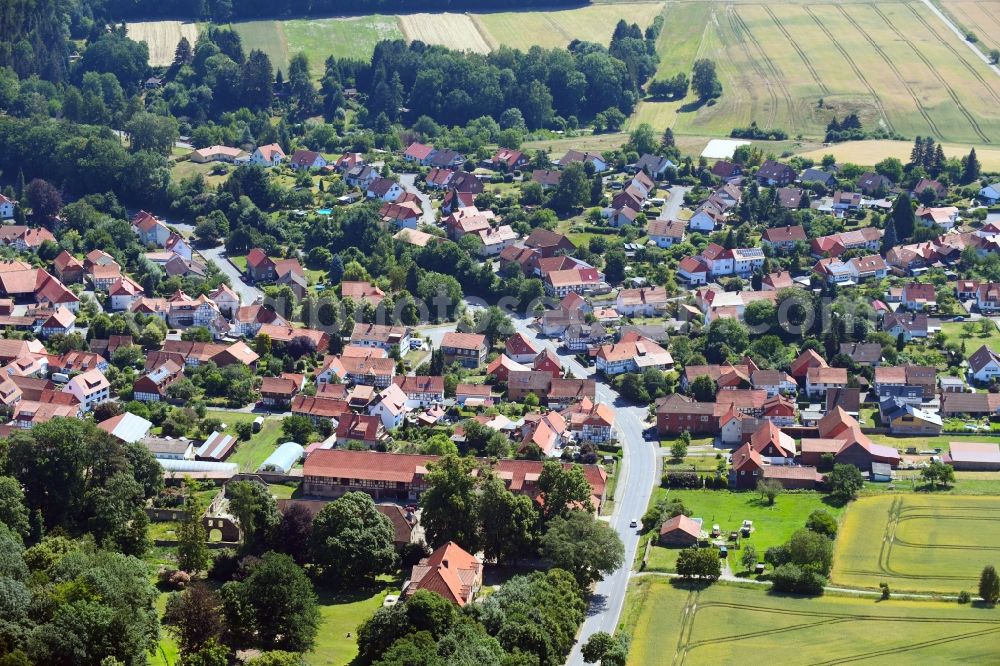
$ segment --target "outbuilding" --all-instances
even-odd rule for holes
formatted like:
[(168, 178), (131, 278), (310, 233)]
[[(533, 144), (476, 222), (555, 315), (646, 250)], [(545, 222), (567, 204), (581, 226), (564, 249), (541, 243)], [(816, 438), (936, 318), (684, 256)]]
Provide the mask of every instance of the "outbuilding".
[(286, 442), (278, 447), (257, 469), (258, 472), (267, 472), (283, 474), (287, 474), (298, 461), (303, 457), (304, 449), (300, 444), (293, 442)]
[(678, 515), (664, 522), (661, 527), (659, 539), (660, 544), (666, 546), (673, 546), (688, 547), (696, 545), (701, 538), (701, 527), (702, 523), (700, 519), (693, 519), (684, 515)]
[(957, 442), (951, 442), (949, 452), (944, 455), (943, 460), (956, 470), (965, 471), (1000, 471), (1000, 445), (991, 443)]

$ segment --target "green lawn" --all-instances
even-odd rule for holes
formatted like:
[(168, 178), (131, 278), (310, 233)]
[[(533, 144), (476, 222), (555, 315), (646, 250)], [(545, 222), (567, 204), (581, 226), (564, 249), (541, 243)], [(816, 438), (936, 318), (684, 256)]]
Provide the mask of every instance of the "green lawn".
[[(236, 450), (226, 461), (240, 465), (240, 471), (255, 471), (260, 464), (273, 452), (281, 437), (281, 418), (266, 417), (261, 432), (256, 433), (247, 441), (238, 442)], [(256, 419), (258, 415), (253, 413), (221, 410), (209, 410), (207, 416), (211, 418), (218, 418), (229, 426), (228, 432), (233, 435), (232, 429), (235, 424), (241, 422), (251, 422)]]
[(1000, 443), (1000, 436), (984, 434), (967, 435), (945, 434), (938, 436), (901, 437), (889, 435), (871, 434), (870, 438), (873, 442), (893, 447), (905, 451), (906, 448), (915, 447), (920, 450), (939, 448), (943, 451), (949, 450), (951, 441), (970, 441), (988, 443)]
[(985, 564), (996, 564), (1000, 550), (1000, 497), (955, 497), (922, 493), (861, 498), (849, 506), (836, 545), (832, 581), (838, 585), (875, 588), (884, 580), (893, 589), (954, 594), (962, 590), (975, 591), (980, 571)]
[(937, 663), (986, 663), (996, 660), (996, 634), (1000, 629), (1000, 615), (972, 604), (963, 606), (950, 602), (892, 600), (888, 601), (829, 595), (811, 598), (771, 594), (761, 589), (719, 583), (703, 589), (687, 589), (664, 578), (646, 577), (633, 580), (625, 606), (624, 627), (632, 636), (629, 665), (765, 663), (788, 665), (863, 663), (922, 664)]
[(942, 333), (946, 334), (949, 340), (965, 341), (967, 353), (971, 354), (984, 344), (992, 350), (1000, 352), (1000, 331), (991, 321), (992, 329), (989, 335), (985, 336), (982, 335), (977, 324), (971, 337), (965, 337), (963, 326), (964, 322), (942, 322), (941, 327)]
[(337, 595), (318, 589), (320, 607), (321, 621), (314, 650), (307, 654), (308, 663), (314, 666), (338, 666), (350, 663), (357, 654), (357, 629), (359, 625), (373, 615), (382, 604), (387, 594), (399, 594), (400, 581), (396, 580), (380, 579), (381, 588), (374, 590), (360, 591), (353, 594)]
[[(843, 509), (826, 505), (821, 494), (814, 492), (797, 492), (780, 494), (773, 506), (766, 506), (755, 492), (739, 492), (704, 490), (669, 490), (657, 487), (651, 499), (651, 505), (665, 496), (681, 499), (693, 518), (701, 518), (703, 530), (709, 532), (714, 524), (718, 524), (724, 534), (739, 529), (744, 520), (753, 520), (754, 530), (744, 543), (753, 545), (761, 558), (767, 548), (785, 543), (794, 531), (803, 527), (809, 514), (816, 509), (822, 509), (838, 517)], [(654, 545), (646, 571), (674, 571), (679, 549)], [(742, 570), (738, 551), (730, 549), (729, 563), (735, 573)], [(658, 526), (645, 536), (656, 538), (659, 530)]]
[(246, 273), (247, 269), (247, 260), (245, 255), (241, 256), (237, 256), (227, 255), (227, 259), (242, 273)]

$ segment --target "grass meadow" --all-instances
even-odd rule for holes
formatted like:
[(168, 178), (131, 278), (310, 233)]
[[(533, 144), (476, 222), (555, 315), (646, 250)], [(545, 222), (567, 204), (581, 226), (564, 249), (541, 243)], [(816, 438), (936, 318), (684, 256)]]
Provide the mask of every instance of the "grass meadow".
[(757, 663), (761, 660), (784, 665), (868, 663), (919, 664), (968, 661), (981, 664), (995, 661), (997, 635), (1000, 631), (1000, 619), (996, 612), (973, 605), (959, 606), (953, 602), (891, 600), (887, 602), (850, 597), (830, 596), (808, 598), (770, 594), (762, 589), (720, 584), (702, 589), (688, 589), (661, 577), (645, 577), (633, 580), (625, 605), (624, 626), (633, 635), (628, 663), (637, 666), (668, 664), (730, 664)]
[(956, 594), (963, 590), (975, 592), (981, 568), (987, 564), (996, 564), (1000, 558), (1000, 497), (916, 495), (888, 495), (862, 498), (851, 504), (845, 516), (836, 544), (832, 580), (833, 584), (851, 587), (877, 588), (880, 582), (887, 582), (891, 589), (930, 593)]

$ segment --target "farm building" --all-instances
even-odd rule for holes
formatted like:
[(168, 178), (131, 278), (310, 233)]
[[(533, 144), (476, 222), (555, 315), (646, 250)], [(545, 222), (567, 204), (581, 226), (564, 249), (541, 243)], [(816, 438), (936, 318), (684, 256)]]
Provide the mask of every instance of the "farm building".
[(196, 451), (196, 460), (215, 461), (224, 461), (232, 451), (236, 443), (235, 437), (214, 431), (204, 442), (200, 448)]
[(696, 545), (701, 538), (701, 520), (682, 515), (678, 515), (664, 522), (660, 530), (659, 543), (665, 546), (681, 546), (686, 547)]
[(257, 469), (258, 472), (269, 472), (287, 474), (295, 464), (302, 458), (304, 450), (300, 444), (293, 442), (286, 442), (278, 447)]
[(1000, 471), (1000, 445), (989, 443), (957, 442), (950, 442), (950, 450), (943, 458), (945, 462), (953, 466), (954, 470), (967, 471)]

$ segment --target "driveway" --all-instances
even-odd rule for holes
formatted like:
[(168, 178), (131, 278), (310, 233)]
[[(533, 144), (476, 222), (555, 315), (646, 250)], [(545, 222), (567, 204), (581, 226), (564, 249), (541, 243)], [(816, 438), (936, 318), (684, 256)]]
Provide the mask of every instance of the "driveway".
[(664, 220), (678, 219), (679, 212), (683, 206), (685, 193), (691, 189), (690, 187), (674, 186), (669, 189), (670, 194), (657, 219)]
[[(612, 634), (616, 630), (622, 610), (634, 560), (640, 541), (639, 529), (628, 527), (631, 520), (640, 519), (645, 512), (657, 478), (657, 458), (654, 443), (646, 442), (643, 436), (647, 414), (647, 407), (633, 405), (625, 401), (608, 385), (599, 380), (596, 386), (596, 400), (614, 406), (617, 434), (623, 446), (623, 457), (616, 486), (614, 509), (608, 524), (620, 535), (625, 547), (624, 562), (622, 567), (597, 584), (591, 596), (588, 611), (577, 642), (566, 663), (571, 666), (585, 666), (580, 649), (592, 634), (602, 630)], [(551, 340), (539, 338), (536, 331), (529, 327), (530, 318), (512, 316), (515, 328), (540, 347), (548, 347), (558, 354), (562, 363), (578, 378), (593, 376), (594, 368), (582, 366), (573, 356), (557, 348)]]
[(199, 250), (199, 254), (206, 260), (211, 262), (217, 266), (219, 270), (230, 278), (232, 287), (239, 295), (243, 304), (251, 304), (263, 297), (263, 293), (258, 289), (245, 283), (242, 276), (235, 266), (228, 261), (225, 254), (225, 247), (221, 245), (215, 248)]
[(418, 189), (415, 185), (416, 174), (412, 173), (405, 173), (399, 175), (401, 185), (407, 193), (413, 194), (419, 199), (423, 213), (420, 223), (432, 226), (436, 224), (436, 214), (429, 197)]

